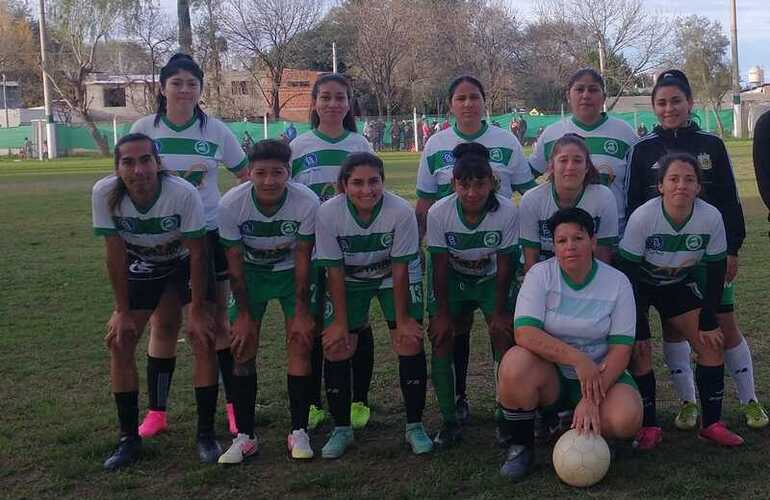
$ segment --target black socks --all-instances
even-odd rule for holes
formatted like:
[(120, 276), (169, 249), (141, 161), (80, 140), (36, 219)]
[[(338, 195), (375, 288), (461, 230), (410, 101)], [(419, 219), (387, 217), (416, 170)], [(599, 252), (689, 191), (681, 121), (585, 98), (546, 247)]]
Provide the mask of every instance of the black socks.
[(147, 355), (147, 376), (149, 403), (149, 409), (156, 411), (166, 411), (166, 406), (172, 378), (175, 367), (176, 358), (157, 358)]
[(425, 353), (424, 351), (416, 355), (410, 356), (399, 356), (399, 372), (400, 384), (406, 410), (407, 423), (414, 423), (421, 422), (422, 418), (422, 414), (425, 406), (427, 374), (427, 367)]

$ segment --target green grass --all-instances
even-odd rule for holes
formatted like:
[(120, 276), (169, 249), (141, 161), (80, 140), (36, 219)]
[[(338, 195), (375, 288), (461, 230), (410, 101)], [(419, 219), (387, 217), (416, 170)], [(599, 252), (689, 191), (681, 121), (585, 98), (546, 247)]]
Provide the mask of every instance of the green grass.
[[(726, 451), (698, 441), (693, 434), (675, 432), (672, 423), (673, 402), (664, 371), (658, 370), (661, 415), (666, 432), (664, 444), (652, 454), (638, 454), (623, 449), (604, 482), (585, 491), (574, 490), (558, 482), (549, 463), (549, 449), (538, 450), (542, 465), (532, 477), (514, 487), (498, 477), (499, 452), (491, 446), (494, 439), (492, 371), (486, 334), (477, 319), (474, 329), (469, 389), (474, 419), (460, 448), (426, 457), (413, 457), (403, 444), (403, 417), (395, 357), (390, 351), (384, 324), (376, 320), (376, 366), (371, 399), (374, 415), (369, 428), (357, 434), (358, 446), (340, 460), (297, 464), (286, 459), (285, 436), (289, 425), (282, 320), (275, 305), (268, 310), (259, 362), (258, 429), (262, 449), (259, 457), (247, 466), (231, 468), (199, 466), (194, 449), (195, 410), (191, 384), (189, 345), (181, 342), (169, 409), (171, 432), (146, 442), (145, 459), (127, 471), (109, 475), (101, 470), (101, 462), (116, 442), (116, 416), (109, 388), (108, 357), (101, 340), (111, 306), (111, 292), (104, 271), (102, 242), (92, 235), (90, 224), (90, 187), (112, 168), (109, 160), (69, 159), (49, 163), (0, 161), (0, 365), (4, 382), (0, 387), (0, 498), (187, 498), (204, 495), (210, 498), (497, 498), (513, 495), (524, 498), (550, 498), (565, 495), (589, 498), (767, 498), (765, 473), (770, 431), (749, 431), (742, 424), (730, 381), (724, 416), (748, 441), (741, 450)], [(767, 306), (767, 284), (770, 280), (766, 214), (754, 184), (749, 142), (729, 143), (748, 222), (748, 237), (742, 253), (738, 292), (738, 318), (753, 348), (759, 397), (767, 399), (770, 382), (770, 310)], [(385, 155), (387, 188), (413, 201), (418, 156), (406, 153)], [(425, 422), (430, 431), (438, 429), (438, 410), (430, 387)], [(312, 435), (313, 445), (319, 452), (328, 428)], [(232, 180), (223, 172), (222, 188), (230, 187)], [(225, 436), (224, 418), (217, 419), (221, 437)], [(138, 355), (143, 379), (143, 352)], [(140, 407), (147, 401), (143, 389)]]

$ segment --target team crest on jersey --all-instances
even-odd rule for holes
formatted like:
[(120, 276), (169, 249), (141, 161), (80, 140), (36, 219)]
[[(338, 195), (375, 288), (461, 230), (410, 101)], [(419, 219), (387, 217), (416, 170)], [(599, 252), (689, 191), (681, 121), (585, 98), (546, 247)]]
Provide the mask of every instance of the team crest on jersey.
[(305, 156), (304, 160), (303, 160), (305, 167), (310, 168), (314, 167), (318, 165), (318, 159), (315, 153), (309, 153), (309, 154)]
[(298, 224), (294, 221), (285, 221), (281, 224), (280, 229), (281, 233), (286, 236), (292, 235), (296, 233), (298, 228)]
[(160, 227), (165, 231), (173, 231), (179, 228), (179, 224), (177, 218), (174, 216), (167, 216), (160, 219)]
[(685, 246), (688, 250), (692, 251), (699, 250), (702, 246), (703, 242), (703, 238), (699, 235), (689, 235), (685, 241)]
[(664, 246), (664, 242), (662, 236), (652, 236), (647, 238), (646, 247), (652, 250), (657, 251), (661, 251)]
[(443, 163), (445, 166), (449, 166), (454, 164), (455, 160), (451, 152), (447, 151), (443, 153), (442, 158)]
[(133, 221), (127, 218), (120, 218), (118, 222), (118, 224), (122, 230), (129, 232), (134, 232), (135, 228), (135, 225)]
[(496, 231), (492, 232), (488, 232), (484, 235), (483, 240), (484, 245), (489, 248), (493, 248), (498, 247), (501, 241), (501, 235)]
[(604, 142), (603, 148), (605, 152), (611, 155), (616, 155), (619, 149), (619, 146), (616, 140), (612, 139), (609, 139)]
[(697, 156), (697, 159), (700, 165), (702, 170), (708, 170), (712, 169), (712, 161), (710, 155), (707, 153), (702, 153)]
[(199, 154), (202, 155), (208, 155), (210, 151), (210, 144), (206, 141), (197, 141), (194, 146), (195, 151)]
[(457, 238), (455, 234), (453, 233), (447, 233), (446, 236), (447, 245), (452, 248), (456, 247), (457, 245)]
[(343, 252), (349, 252), (350, 250), (350, 245), (349, 241), (345, 238), (341, 236), (338, 240), (340, 247), (341, 248)]
[(390, 248), (392, 246), (393, 240), (393, 234), (391, 233), (384, 233), (381, 237), (380, 242), (382, 246), (386, 248)]
[(494, 162), (501, 163), (503, 159), (503, 154), (501, 149), (499, 148), (494, 148), (489, 150), (489, 159)]

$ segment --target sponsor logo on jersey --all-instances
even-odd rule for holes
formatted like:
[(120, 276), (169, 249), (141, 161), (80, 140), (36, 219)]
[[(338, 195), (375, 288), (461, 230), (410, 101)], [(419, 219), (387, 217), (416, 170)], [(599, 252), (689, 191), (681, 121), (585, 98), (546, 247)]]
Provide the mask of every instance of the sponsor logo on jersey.
[(392, 246), (393, 240), (393, 234), (391, 233), (384, 233), (381, 237), (380, 241), (383, 247), (388, 248)]
[(304, 164), (307, 168), (311, 168), (317, 166), (318, 164), (318, 159), (315, 153), (310, 153), (304, 157)]
[(206, 141), (197, 141), (194, 146), (195, 151), (199, 154), (204, 155), (208, 155), (210, 151), (210, 146), (208, 142)]
[(712, 169), (713, 166), (711, 158), (709, 154), (707, 153), (702, 153), (697, 156), (697, 159), (703, 171), (704, 170), (708, 170)]
[(552, 240), (553, 237), (547, 223), (547, 220), (539, 220), (539, 233), (542, 240)]
[(484, 235), (483, 240), (484, 245), (489, 248), (493, 248), (498, 246), (501, 241), (501, 237), (498, 232), (494, 231), (495, 232), (488, 232)]
[(501, 149), (499, 148), (494, 148), (489, 150), (489, 157), (490, 161), (501, 163), (503, 159), (503, 154)]
[(347, 238), (338, 238), (339, 245), (343, 252), (349, 252), (350, 248), (350, 244)]
[(297, 222), (293, 221), (285, 221), (280, 225), (280, 230), (282, 234), (287, 236), (295, 234), (297, 232), (298, 226)]
[(612, 139), (609, 139), (604, 143), (603, 148), (605, 152), (611, 155), (613, 155), (617, 153), (619, 149), (619, 146), (616, 140)]
[(646, 247), (652, 250), (657, 251), (661, 251), (664, 246), (664, 241), (662, 237), (657, 235), (655, 236), (651, 236), (647, 238), (646, 243)]
[(129, 272), (133, 274), (151, 274), (154, 270), (154, 266), (146, 262), (137, 260), (129, 265)]
[(177, 229), (179, 225), (176, 216), (169, 216), (161, 218), (160, 223), (160, 227), (165, 231), (173, 231)]
[(119, 218), (118, 220), (118, 224), (120, 228), (128, 232), (134, 232), (135, 228), (135, 224), (134, 223), (131, 219), (125, 218)]
[(448, 151), (443, 153), (442, 158), (443, 164), (446, 166), (450, 166), (454, 164), (455, 160), (451, 152)]
[(660, 165), (659, 162), (656, 161), (651, 167), (652, 170), (656, 170), (660, 169)]
[(449, 233), (447, 234), (446, 235), (446, 240), (449, 247), (453, 248), (457, 246), (457, 239), (455, 234), (453, 233)]
[(153, 143), (156, 153), (160, 155), (162, 151), (162, 146), (161, 141), (157, 140), (154, 140)]
[(702, 237), (699, 235), (689, 235), (685, 240), (685, 245), (688, 250), (693, 251), (698, 250), (702, 247), (703, 241)]

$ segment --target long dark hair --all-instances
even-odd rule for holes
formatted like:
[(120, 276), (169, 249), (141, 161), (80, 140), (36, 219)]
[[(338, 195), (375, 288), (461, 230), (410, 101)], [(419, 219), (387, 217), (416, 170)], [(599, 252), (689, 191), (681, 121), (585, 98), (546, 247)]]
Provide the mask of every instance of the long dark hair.
[[(182, 71), (187, 71), (193, 75), (199, 82), (201, 90), (204, 82), (204, 74), (199, 65), (195, 62), (191, 56), (183, 53), (176, 53), (171, 57), (166, 65), (160, 69), (160, 85), (163, 89), (168, 79)], [(157, 97), (157, 108), (153, 126), (158, 127), (162, 116), (166, 115), (167, 109), (167, 102), (166, 97), (159, 91)], [(197, 102), (194, 109), (194, 115), (199, 121), (199, 127), (201, 131), (205, 127), (207, 116), (200, 106)]]
[[(551, 163), (559, 150), (566, 145), (575, 145), (582, 151), (586, 159), (586, 173), (583, 182), (584, 188), (590, 184), (596, 184), (600, 183), (599, 173), (592, 161), (589, 150), (583, 138), (577, 134), (573, 133), (569, 133), (564, 135), (556, 141), (551, 152), (550, 159)], [(550, 183), (554, 181), (553, 177), (554, 173), (552, 167), (549, 179)]]
[(659, 166), (657, 170), (657, 184), (660, 185), (663, 181), (669, 168), (673, 162), (678, 161), (686, 163), (692, 167), (699, 185), (702, 185), (702, 168), (697, 158), (690, 154), (684, 152), (668, 153), (657, 161)]
[(310, 113), (311, 128), (317, 129), (320, 123), (320, 118), (315, 109), (315, 104), (320, 92), (320, 88), (324, 83), (334, 82), (341, 85), (345, 88), (349, 104), (348, 112), (344, 115), (342, 124), (344, 129), (353, 132), (357, 132), (357, 128), (353, 112), (353, 91), (352, 86), (349, 81), (344, 75), (337, 73), (330, 73), (322, 76), (315, 81), (311, 93), (313, 104)]
[(463, 143), (458, 145), (453, 149), (452, 154), (456, 161), (453, 167), (453, 176), (456, 181), (465, 181), (473, 179), (479, 179), (490, 178), (493, 186), (492, 190), (489, 194), (485, 204), (484, 209), (489, 212), (495, 212), (499, 207), (499, 201), (496, 196), (497, 186), (496, 178), (489, 162), (489, 153), (486, 147), (478, 143)]
[[(168, 175), (167, 171), (161, 169), (161, 159), (155, 142), (147, 135), (140, 133), (131, 133), (120, 138), (113, 149), (114, 167), (117, 172), (121, 158), (120, 147), (127, 143), (141, 141), (146, 141), (150, 143), (153, 156), (159, 168), (158, 173), (159, 180), (162, 180), (163, 176)], [(121, 178), (117, 176), (115, 186), (108, 196), (108, 206), (112, 214), (114, 214), (127, 193), (127, 189), (125, 184)]]
[(363, 166), (369, 166), (377, 169), (383, 183), (385, 178), (383, 161), (377, 155), (367, 152), (355, 152), (346, 157), (341, 165), (337, 181), (337, 188), (339, 193), (345, 192), (344, 187), (348, 181), (356, 167)]

